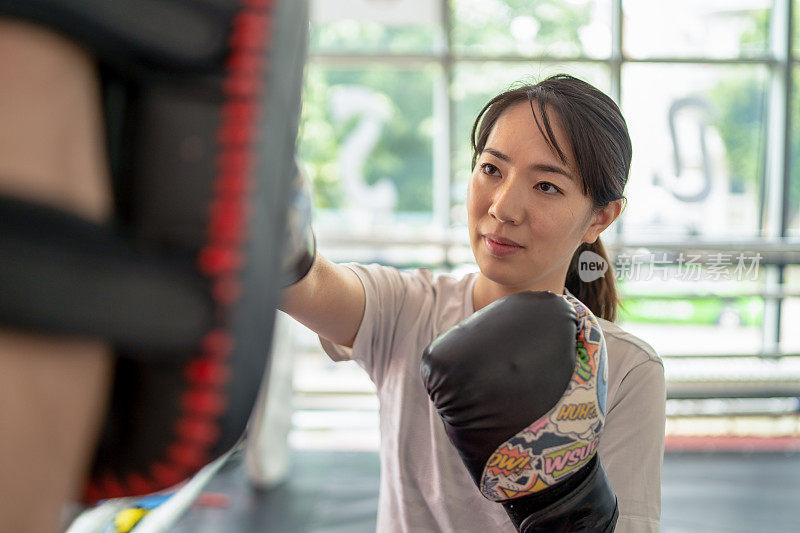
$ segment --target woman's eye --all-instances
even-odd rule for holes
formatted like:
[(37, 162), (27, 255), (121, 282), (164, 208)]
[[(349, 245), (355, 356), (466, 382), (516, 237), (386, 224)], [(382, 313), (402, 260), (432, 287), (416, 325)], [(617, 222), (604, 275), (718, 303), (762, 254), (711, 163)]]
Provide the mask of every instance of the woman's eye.
[(499, 169), (495, 166), (489, 163), (485, 163), (481, 164), (481, 169), (483, 173), (494, 176), (498, 176), (499, 174)]
[(536, 187), (548, 194), (555, 194), (561, 191), (554, 185), (550, 183), (546, 182), (540, 182)]

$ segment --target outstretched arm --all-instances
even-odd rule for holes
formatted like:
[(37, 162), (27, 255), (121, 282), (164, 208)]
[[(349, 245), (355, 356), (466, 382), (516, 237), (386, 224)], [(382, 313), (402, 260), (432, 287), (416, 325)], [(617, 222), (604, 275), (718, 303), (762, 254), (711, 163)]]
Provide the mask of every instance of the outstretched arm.
[(351, 348), (362, 320), (365, 307), (365, 291), (356, 274), (348, 268), (331, 262), (316, 251), (316, 242), (311, 226), (310, 193), (304, 181), (304, 177), (299, 170), (293, 186), (288, 216), (287, 240), (283, 264), (283, 279), (286, 286), (282, 292), (280, 309), (328, 340)]
[(352, 347), (356, 335), (362, 321), (365, 305), (365, 291), (360, 281), (354, 272), (348, 268), (334, 263), (318, 253), (311, 269), (302, 280), (283, 290), (280, 309), (308, 327), (321, 336), (343, 346)]

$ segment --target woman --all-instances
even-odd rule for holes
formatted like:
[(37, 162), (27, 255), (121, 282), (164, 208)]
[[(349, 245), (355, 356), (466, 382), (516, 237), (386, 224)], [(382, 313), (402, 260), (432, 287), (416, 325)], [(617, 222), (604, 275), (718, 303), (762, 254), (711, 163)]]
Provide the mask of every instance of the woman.
[(501, 505), (483, 499), (454, 451), (428, 398), (419, 376), (420, 356), (427, 345), (442, 332), (501, 297), (524, 290), (572, 293), (599, 316), (608, 351), (608, 411), (598, 452), (618, 500), (620, 514), (616, 532), (657, 531), (660, 513), (660, 473), (663, 454), (665, 389), (662, 363), (650, 346), (613, 324), (619, 302), (611, 269), (595, 281), (581, 281), (577, 258), (587, 249), (609, 260), (598, 237), (620, 214), (631, 158), (631, 146), (624, 119), (614, 101), (592, 86), (568, 75), (556, 75), (534, 85), (504, 92), (490, 101), (477, 117), (472, 136), (474, 155), (467, 200), (470, 241), (480, 272), (460, 278), (433, 275), (427, 270), (405, 272), (376, 265), (336, 265), (318, 255), (308, 276), (285, 291), (283, 309), (320, 335), (324, 349), (333, 360), (353, 359), (366, 370), (376, 385), (380, 404), (381, 458), (382, 471), (378, 521), (378, 532), (469, 531), (515, 531)]

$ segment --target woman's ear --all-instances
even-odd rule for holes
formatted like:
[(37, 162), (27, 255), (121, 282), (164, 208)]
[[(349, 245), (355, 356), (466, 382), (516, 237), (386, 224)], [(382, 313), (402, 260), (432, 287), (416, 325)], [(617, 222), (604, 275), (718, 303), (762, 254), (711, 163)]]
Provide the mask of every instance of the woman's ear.
[(622, 209), (623, 200), (619, 199), (611, 202), (599, 210), (594, 212), (590, 226), (587, 229), (582, 239), (584, 243), (591, 244), (595, 242), (600, 234), (618, 217)]

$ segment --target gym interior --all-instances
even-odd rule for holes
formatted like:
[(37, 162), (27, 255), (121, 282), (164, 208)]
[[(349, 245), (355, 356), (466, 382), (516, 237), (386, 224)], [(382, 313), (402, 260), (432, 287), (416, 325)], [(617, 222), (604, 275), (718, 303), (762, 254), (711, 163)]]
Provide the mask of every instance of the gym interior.
[[(661, 531), (665, 533), (797, 532), (796, 508), (800, 495), (800, 0), (310, 0), (296, 151), (297, 165), (310, 184), (313, 227), (318, 251), (335, 263), (357, 262), (461, 276), (477, 271), (467, 229), (467, 185), (472, 174), (470, 136), (473, 121), (488, 99), (516, 83), (534, 83), (553, 74), (566, 73), (591, 83), (618, 103), (630, 131), (633, 153), (623, 212), (602, 234), (622, 301), (617, 323), (652, 347), (662, 360), (666, 385), (666, 431), (661, 486)], [(246, 439), (181, 486), (187, 498), (161, 530), (180, 532), (366, 533), (376, 531), (381, 476), (379, 403), (375, 385), (356, 361), (333, 361), (323, 351), (316, 333), (278, 311), (264, 357), (260, 392), (250, 414)], [(94, 507), (73, 503), (64, 512), (65, 531), (93, 531), (87, 522)]]
[[(800, 2), (751, 0), (690, 2), (572, 0), (567, 2), (487, 0), (368, 2), (314, 1), (298, 155), (313, 183), (318, 247), (335, 261), (377, 262), (402, 268), (428, 267), (445, 273), (475, 270), (466, 237), (465, 192), (470, 169), (469, 129), (476, 112), (494, 94), (513, 83), (564, 71), (584, 78), (614, 97), (626, 117), (634, 146), (625, 212), (602, 236), (612, 252), (623, 299), (621, 324), (651, 345), (663, 359), (667, 385), (666, 438), (662, 480), (661, 532), (668, 533), (711, 532), (788, 532), (797, 528), (791, 511), (800, 498), (800, 284), (800, 188)], [(372, 382), (355, 362), (331, 362), (321, 350), (314, 334), (284, 316), (292, 333), (294, 365), (288, 484), (279, 489), (281, 506), (294, 495), (306, 495), (319, 503), (311, 514), (293, 509), (285, 531), (343, 532), (374, 531), (379, 479), (377, 402)], [(277, 504), (267, 497), (256, 507), (236, 513), (241, 524), (255, 524)], [(206, 509), (186, 521), (187, 533), (224, 514)], [(228, 490), (245, 490), (233, 473), (220, 484)], [(373, 128), (374, 136), (357, 139), (359, 129)]]

